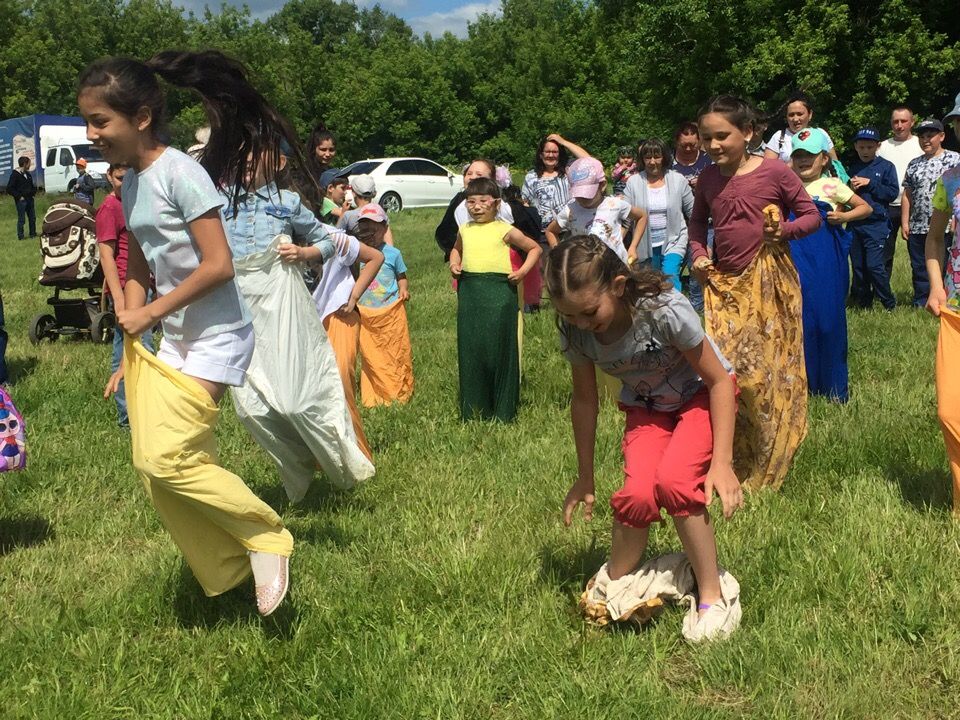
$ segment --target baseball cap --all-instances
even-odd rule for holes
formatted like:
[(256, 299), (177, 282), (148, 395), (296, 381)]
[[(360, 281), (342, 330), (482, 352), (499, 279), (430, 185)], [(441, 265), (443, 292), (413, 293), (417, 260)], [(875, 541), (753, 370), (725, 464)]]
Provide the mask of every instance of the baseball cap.
[(78, 158), (75, 164), (79, 167), (86, 167), (87, 165), (87, 161), (86, 159), (81, 157), (82, 158)]
[(340, 170), (339, 168), (331, 168), (321, 173), (319, 180), (319, 184), (322, 189), (325, 189), (339, 176)]
[(868, 140), (878, 142), (882, 141), (879, 131), (872, 127), (863, 127), (858, 130), (852, 139), (853, 143), (859, 140)]
[(915, 130), (918, 135), (924, 132), (944, 132), (944, 126), (941, 121), (934, 118), (927, 118), (916, 126)]
[(576, 160), (569, 166), (566, 173), (570, 188), (571, 195), (576, 198), (589, 199), (596, 195), (599, 183), (606, 179), (603, 166), (599, 160), (591, 157), (583, 157)]
[(828, 151), (828, 146), (825, 133), (816, 128), (804, 128), (796, 133), (792, 140), (791, 155), (795, 153), (799, 150), (803, 150), (814, 155)]
[(366, 219), (381, 223), (385, 223), (389, 221), (386, 213), (380, 205), (375, 203), (371, 203), (360, 208), (358, 220)]
[(955, 104), (953, 109), (944, 117), (943, 122), (946, 123), (952, 118), (956, 118), (960, 117), (960, 93), (958, 93), (955, 99)]
[(351, 188), (355, 194), (364, 197), (373, 197), (376, 193), (376, 188), (374, 179), (369, 174), (353, 175), (350, 181)]

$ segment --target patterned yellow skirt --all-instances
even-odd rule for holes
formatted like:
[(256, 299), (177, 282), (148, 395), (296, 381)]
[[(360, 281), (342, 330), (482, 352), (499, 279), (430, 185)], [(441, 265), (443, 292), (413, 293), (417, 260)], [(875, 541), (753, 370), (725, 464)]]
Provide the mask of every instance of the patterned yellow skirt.
[(704, 290), (706, 329), (735, 369), (738, 384), (741, 391), (734, 443), (735, 471), (746, 488), (755, 489), (767, 486), (779, 488), (807, 431), (807, 384), (803, 350), (801, 292), (797, 272), (792, 262), (787, 243), (764, 243), (752, 263), (738, 275), (711, 270)]

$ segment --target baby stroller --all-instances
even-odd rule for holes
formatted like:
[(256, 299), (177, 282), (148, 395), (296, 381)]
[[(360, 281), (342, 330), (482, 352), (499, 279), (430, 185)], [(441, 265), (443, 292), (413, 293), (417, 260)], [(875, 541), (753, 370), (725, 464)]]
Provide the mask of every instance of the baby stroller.
[[(53, 312), (38, 314), (30, 323), (29, 336), (32, 343), (37, 344), (45, 339), (53, 341), (62, 335), (88, 334), (93, 343), (104, 343), (112, 341), (115, 319), (114, 314), (105, 310), (101, 302), (101, 292), (104, 281), (95, 231), (96, 227), (93, 209), (85, 203), (73, 200), (53, 203), (44, 215), (40, 242), (43, 267), (39, 279), (40, 285), (54, 288), (54, 295), (47, 300)], [(86, 291), (82, 297), (61, 297), (63, 292)]]

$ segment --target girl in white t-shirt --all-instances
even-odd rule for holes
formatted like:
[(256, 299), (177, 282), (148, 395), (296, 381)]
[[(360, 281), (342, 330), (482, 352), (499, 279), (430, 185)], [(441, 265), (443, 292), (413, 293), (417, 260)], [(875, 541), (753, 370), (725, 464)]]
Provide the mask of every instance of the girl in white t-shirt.
[[(124, 58), (105, 58), (90, 65), (80, 76), (78, 102), (90, 139), (109, 162), (130, 165), (122, 187), (123, 211), (130, 236), (127, 281), (118, 321), (125, 334), (124, 365), (111, 377), (104, 394), (111, 393), (125, 376), (131, 428), (133, 462), (158, 513), (208, 596), (226, 592), (254, 574), (257, 608), (262, 615), (273, 613), (287, 593), (293, 539), (276, 513), (252, 493), (242, 480), (218, 465), (214, 428), (219, 412), (217, 404), (227, 386), (241, 385), (255, 345), (251, 322), (234, 281), (233, 263), (220, 213), (223, 202), (211, 178), (227, 179), (237, 190), (232, 199), (235, 204), (248, 169), (248, 156), (260, 156), (266, 137), (275, 142), (288, 133), (287, 126), (246, 79), (246, 68), (220, 53), (166, 51), (145, 62)], [(164, 143), (165, 98), (158, 78), (200, 93), (208, 110), (211, 136), (198, 161)], [(135, 338), (159, 322), (165, 333), (156, 358), (147, 353)], [(146, 300), (152, 274), (159, 294), (151, 303)]]
[[(792, 152), (792, 139), (798, 132), (809, 127), (813, 119), (813, 100), (803, 92), (791, 95), (783, 107), (787, 125), (786, 129), (776, 131), (765, 146), (765, 157), (772, 159), (778, 159), (790, 165)], [(831, 160), (838, 160), (834, 144), (826, 132), (818, 127), (813, 129), (823, 134)]]
[(614, 513), (610, 558), (587, 588), (587, 603), (600, 601), (628, 582), (644, 557), (650, 525), (660, 520), (663, 509), (671, 515), (697, 581), (697, 609), (684, 620), (684, 636), (691, 640), (710, 639), (732, 633), (740, 619), (737, 583), (719, 571), (713, 525), (707, 508), (716, 490), (728, 519), (742, 504), (742, 490), (733, 469), (733, 439), (736, 410), (735, 387), (730, 366), (704, 331), (689, 301), (673, 288), (662, 273), (645, 267), (624, 265), (610, 248), (593, 236), (577, 236), (550, 251), (544, 277), (559, 319), (561, 344), (571, 366), (573, 388), (571, 412), (579, 475), (564, 499), (564, 523), (569, 526), (577, 505), (584, 505), (584, 519), (590, 520), (595, 499), (594, 462), (598, 407), (595, 367), (621, 381), (620, 406), (627, 416), (623, 440), (624, 484), (609, 500)]
[[(642, 209), (633, 206), (623, 198), (605, 195), (606, 181), (604, 168), (600, 161), (591, 157), (583, 157), (573, 162), (568, 170), (570, 192), (575, 198), (557, 212), (556, 216), (546, 227), (545, 236), (551, 248), (557, 246), (562, 232), (569, 236), (593, 234), (606, 243), (626, 265), (636, 261), (638, 245), (647, 225), (647, 213)], [(628, 245), (624, 244), (624, 228), (632, 223), (633, 227)]]
[[(330, 225), (322, 225), (330, 234), (337, 246), (338, 252), (324, 264), (321, 279), (312, 294), (335, 356), (358, 445), (367, 457), (372, 459), (372, 453), (365, 435), (356, 401), (356, 365), (360, 336), (360, 318), (357, 306), (360, 298), (376, 277), (385, 258), (379, 250), (363, 244), (353, 237)], [(355, 280), (351, 269), (359, 260), (363, 264)]]

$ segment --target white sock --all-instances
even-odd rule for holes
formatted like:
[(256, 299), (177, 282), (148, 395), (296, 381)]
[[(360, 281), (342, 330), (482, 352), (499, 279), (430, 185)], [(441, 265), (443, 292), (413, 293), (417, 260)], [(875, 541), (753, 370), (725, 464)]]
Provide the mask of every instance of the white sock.
[(250, 562), (256, 585), (261, 586), (268, 585), (273, 582), (279, 573), (281, 568), (281, 556), (277, 554), (254, 551), (249, 551)]

